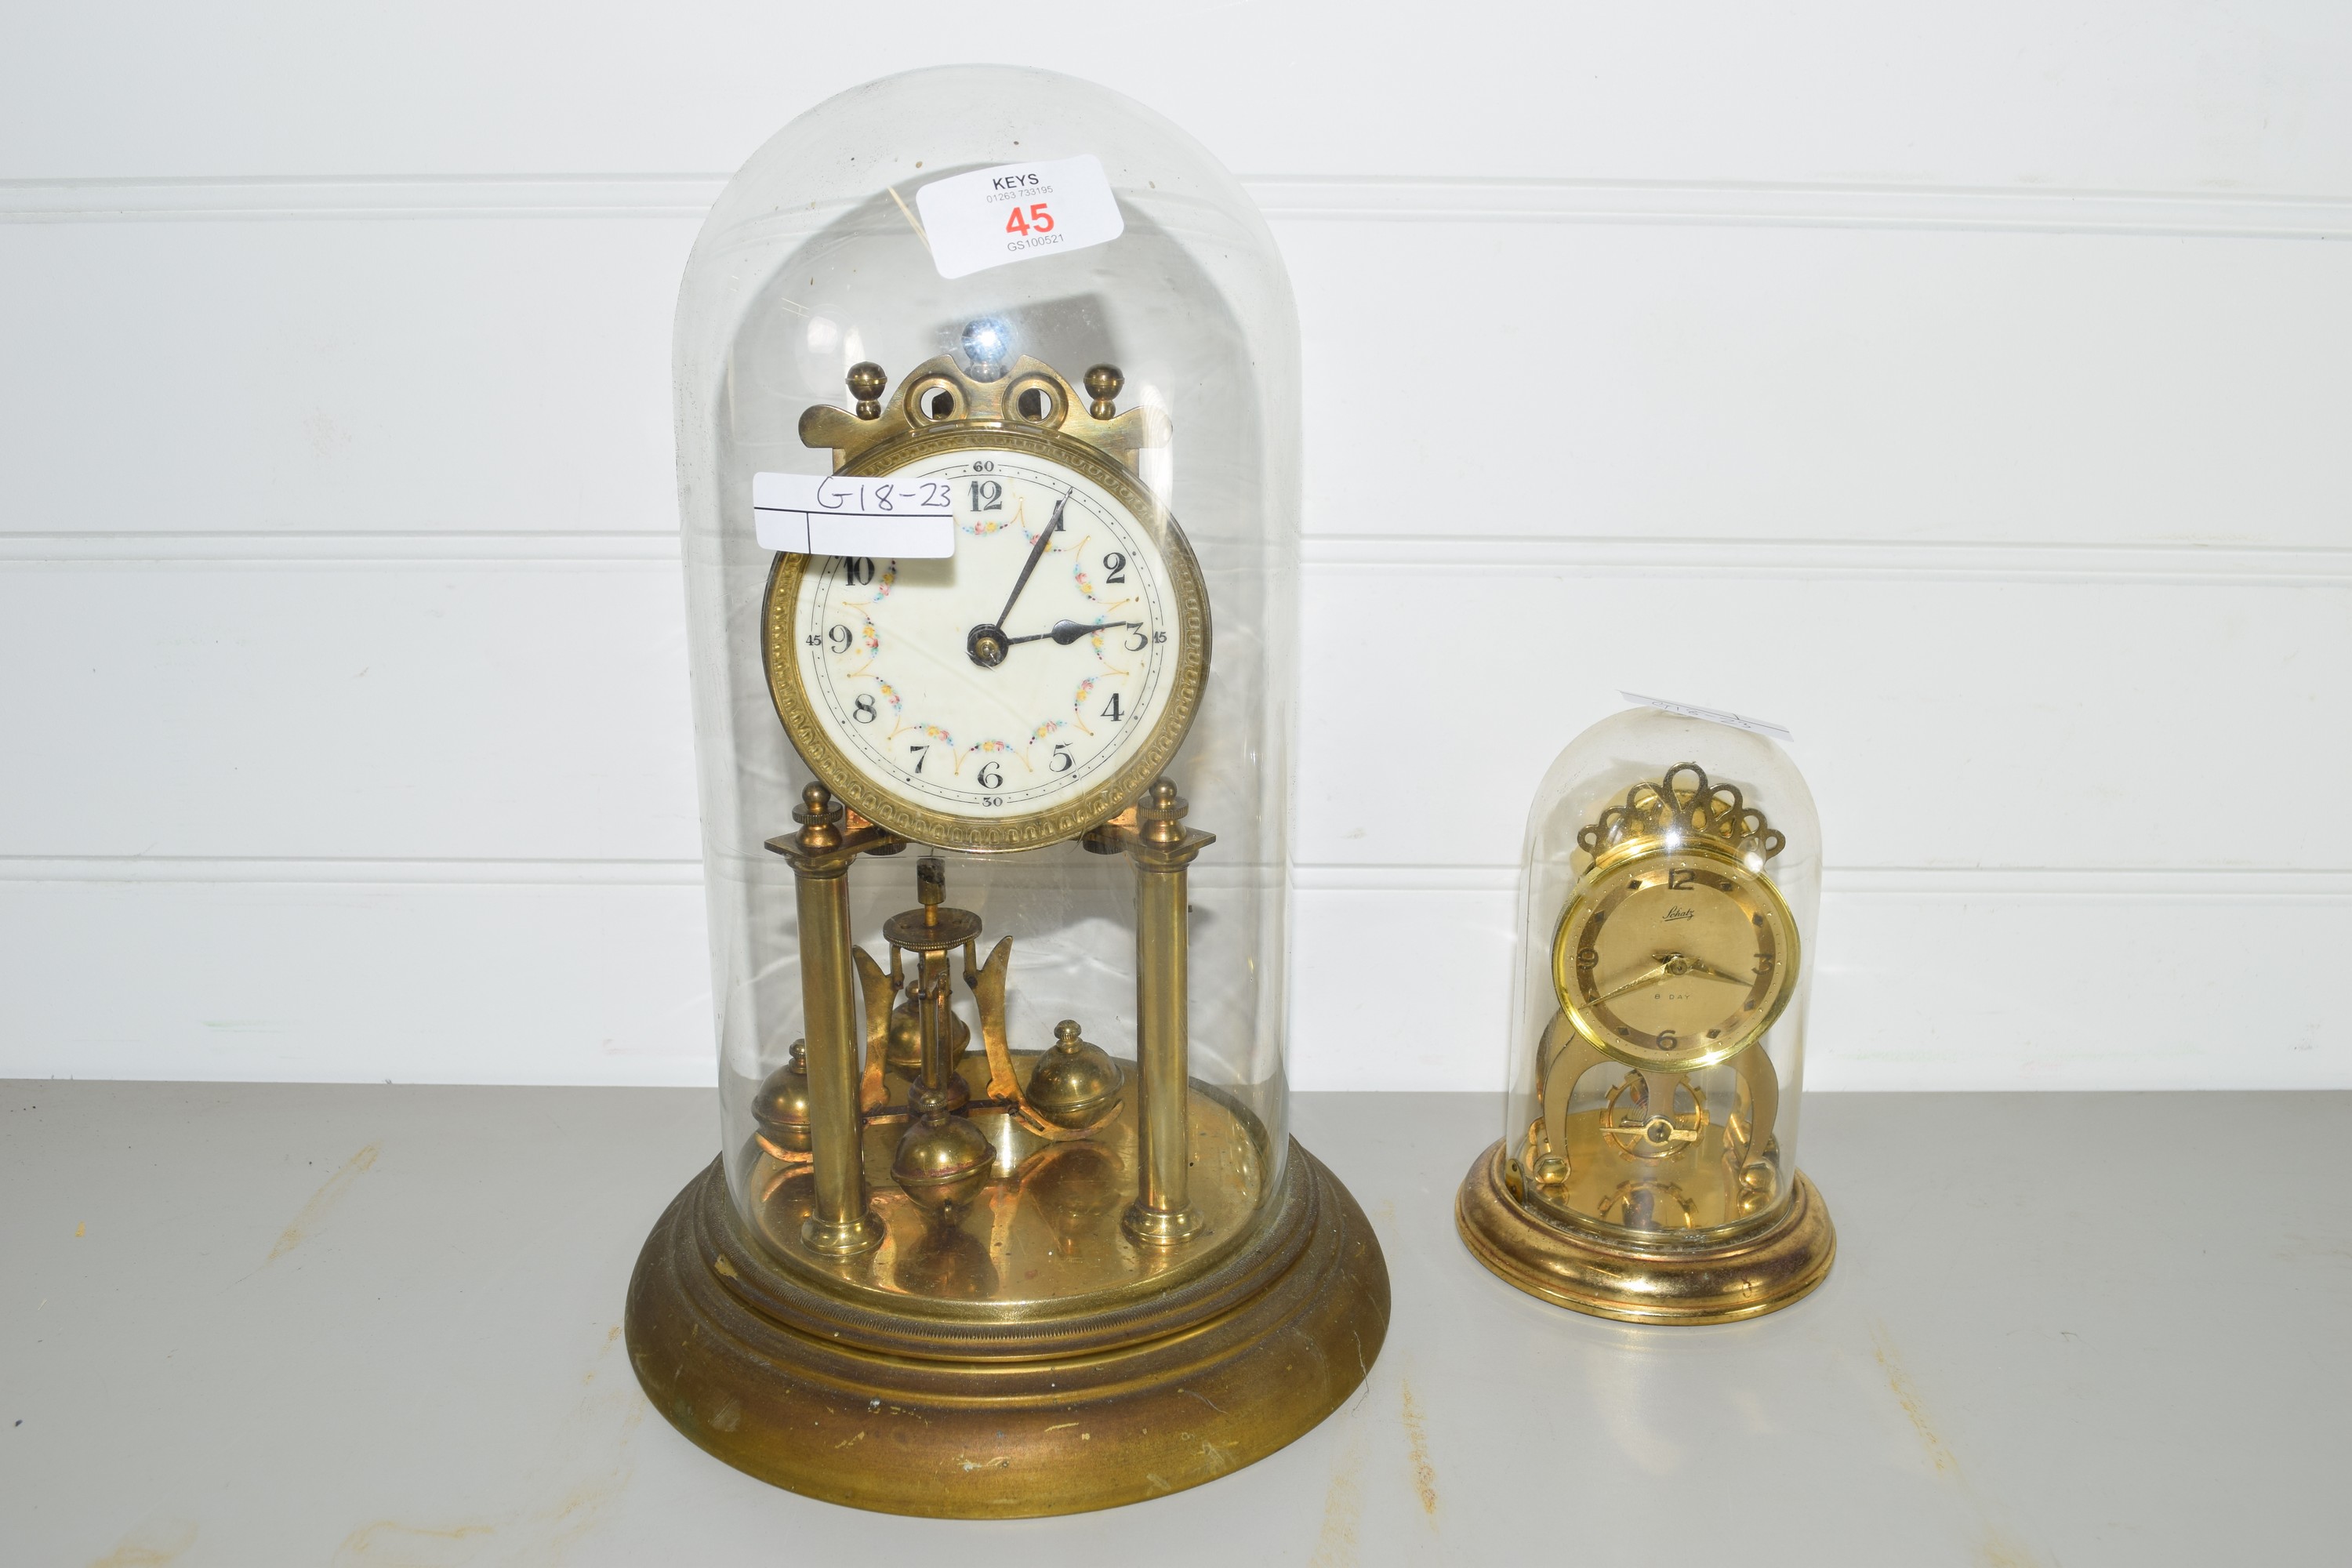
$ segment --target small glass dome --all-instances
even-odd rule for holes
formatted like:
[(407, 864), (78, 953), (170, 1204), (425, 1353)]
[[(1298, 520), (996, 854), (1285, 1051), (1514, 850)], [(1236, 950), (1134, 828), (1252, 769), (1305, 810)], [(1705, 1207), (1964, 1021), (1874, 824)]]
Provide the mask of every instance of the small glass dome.
[(1529, 1212), (1556, 1225), (1630, 1241), (1719, 1242), (1772, 1224), (1795, 1191), (1799, 1096), (1821, 873), (1819, 826), (1808, 787), (1785, 752), (1760, 732), (1643, 707), (1596, 723), (1567, 746), (1543, 779), (1529, 816), (1520, 888), (1505, 1150), (1509, 1187)]
[[(744, 1226), (779, 1261), (876, 1309), (1041, 1320), (1107, 1310), (1139, 1288), (1164, 1289), (1247, 1244), (1285, 1179), (1286, 854), (1297, 559), (1298, 332), (1286, 274), (1260, 214), (1235, 180), (1188, 135), (1118, 94), (1044, 71), (980, 66), (915, 71), (841, 94), (784, 128), (728, 184), (692, 251), (676, 321), (677, 431), (728, 1183)], [(825, 1117), (856, 1118), (853, 1167), (828, 1170)]]

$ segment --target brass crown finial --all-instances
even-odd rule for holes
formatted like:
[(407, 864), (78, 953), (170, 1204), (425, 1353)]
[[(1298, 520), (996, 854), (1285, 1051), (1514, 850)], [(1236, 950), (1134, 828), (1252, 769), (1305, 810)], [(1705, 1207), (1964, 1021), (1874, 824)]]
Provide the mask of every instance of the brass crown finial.
[(1685, 762), (1669, 768), (1658, 781), (1643, 781), (1628, 791), (1622, 804), (1603, 808), (1595, 821), (1579, 831), (1578, 846), (1599, 862), (1636, 843), (1650, 847), (1662, 839), (1668, 849), (1706, 841), (1745, 859), (1767, 860), (1785, 847), (1785, 836), (1770, 826), (1763, 812), (1747, 804), (1736, 785), (1712, 783), (1699, 764)]
[(855, 462), (880, 460), (885, 448), (937, 432), (984, 428), (1071, 437), (1134, 468), (1139, 449), (1167, 446), (1171, 431), (1165, 412), (1147, 405), (1118, 413), (1115, 401), (1125, 376), (1114, 365), (1096, 364), (1084, 378), (1091, 401), (1050, 365), (1017, 351), (1011, 332), (1001, 321), (972, 321), (962, 336), (962, 357), (945, 353), (916, 365), (892, 388), (879, 364), (860, 361), (845, 376), (854, 408), (818, 405), (803, 410), (797, 427), (804, 445), (833, 449), (836, 470)]
[(877, 420), (881, 415), (880, 397), (887, 384), (887, 375), (881, 365), (869, 361), (858, 363), (851, 367), (845, 376), (846, 384), (856, 400), (856, 415), (861, 420)]
[(1102, 422), (1111, 419), (1116, 414), (1115, 399), (1124, 384), (1124, 376), (1118, 367), (1104, 363), (1092, 366), (1084, 374), (1084, 384), (1093, 401), (1089, 409), (1090, 416)]

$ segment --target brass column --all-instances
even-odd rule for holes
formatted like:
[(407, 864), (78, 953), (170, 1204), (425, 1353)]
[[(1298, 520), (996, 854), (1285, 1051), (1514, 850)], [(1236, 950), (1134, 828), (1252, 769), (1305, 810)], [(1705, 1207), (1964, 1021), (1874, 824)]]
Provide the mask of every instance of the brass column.
[(1139, 1196), (1121, 1222), (1129, 1235), (1146, 1243), (1170, 1245), (1188, 1240), (1200, 1230), (1200, 1215), (1189, 1204), (1188, 868), (1214, 836), (1183, 827), (1187, 804), (1164, 776), (1150, 786), (1137, 808), (1135, 826), (1123, 843), (1137, 870)]
[(810, 1106), (810, 1145), (814, 1211), (803, 1228), (803, 1241), (813, 1250), (834, 1257), (856, 1256), (880, 1244), (884, 1228), (870, 1212), (863, 1170), (856, 980), (851, 952), (847, 873), (857, 854), (887, 836), (862, 822), (845, 832), (845, 810), (821, 784), (810, 784), (793, 816), (803, 826), (795, 836), (768, 840), (768, 847), (791, 860), (796, 879)]

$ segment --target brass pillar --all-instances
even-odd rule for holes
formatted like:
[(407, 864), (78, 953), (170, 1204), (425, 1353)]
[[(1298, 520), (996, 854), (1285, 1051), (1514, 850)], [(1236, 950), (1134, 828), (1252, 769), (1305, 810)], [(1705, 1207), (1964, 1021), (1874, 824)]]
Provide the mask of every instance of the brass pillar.
[(796, 878), (810, 1108), (809, 1133), (814, 1212), (803, 1226), (803, 1242), (814, 1250), (833, 1257), (855, 1256), (878, 1246), (885, 1229), (870, 1212), (863, 1169), (856, 978), (852, 957), (846, 872), (876, 831), (866, 825), (845, 833), (845, 811), (821, 784), (811, 784), (793, 815), (802, 830), (789, 838), (770, 839), (768, 847), (791, 859)]
[(1182, 826), (1187, 807), (1172, 782), (1163, 777), (1151, 784), (1137, 807), (1135, 827), (1122, 838), (1138, 877), (1138, 1125), (1139, 1195), (1122, 1219), (1125, 1231), (1137, 1240), (1161, 1246), (1184, 1242), (1200, 1232), (1201, 1219), (1188, 1199), (1189, 1167), (1188, 867), (1214, 837)]

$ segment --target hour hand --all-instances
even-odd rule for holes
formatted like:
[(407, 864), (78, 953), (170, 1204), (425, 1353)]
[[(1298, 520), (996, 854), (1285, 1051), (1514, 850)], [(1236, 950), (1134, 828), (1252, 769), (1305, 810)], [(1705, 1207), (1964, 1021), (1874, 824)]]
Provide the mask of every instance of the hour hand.
[(1739, 975), (1726, 970), (1717, 968), (1699, 959), (1685, 957), (1683, 961), (1689, 971), (1706, 977), (1727, 982), (1744, 986), (1755, 984), (1755, 977)]
[(1141, 627), (1142, 622), (1129, 621), (1079, 624), (1064, 618), (1047, 632), (1003, 639), (1006, 647), (1049, 638), (1060, 646), (1069, 646), (1084, 637), (1113, 629)]

